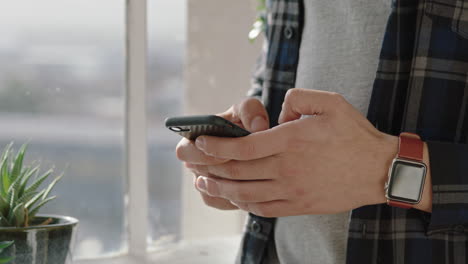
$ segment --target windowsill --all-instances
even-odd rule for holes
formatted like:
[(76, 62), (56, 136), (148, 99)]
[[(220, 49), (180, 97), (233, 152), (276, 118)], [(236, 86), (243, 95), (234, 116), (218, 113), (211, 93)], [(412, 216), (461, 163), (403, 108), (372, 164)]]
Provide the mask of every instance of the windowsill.
[(76, 261), (75, 264), (93, 264), (97, 263), (102, 264), (166, 264), (184, 264), (188, 263), (193, 264), (231, 264), (235, 262), (236, 255), (240, 244), (241, 236), (232, 236), (226, 237), (209, 239), (184, 241), (167, 249), (158, 251), (153, 253), (150, 253), (147, 261), (139, 260), (129, 257), (125, 257), (110, 259), (105, 259), (82, 261)]
[(188, 263), (195, 264), (208, 264), (212, 263), (217, 264), (230, 264), (234, 263), (240, 243), (241, 236), (233, 236), (231, 237), (226, 237), (211, 239), (191, 241), (184, 241), (173, 248), (165, 251), (161, 251), (154, 254), (150, 257), (150, 261), (147, 263), (170, 264), (184, 264)]

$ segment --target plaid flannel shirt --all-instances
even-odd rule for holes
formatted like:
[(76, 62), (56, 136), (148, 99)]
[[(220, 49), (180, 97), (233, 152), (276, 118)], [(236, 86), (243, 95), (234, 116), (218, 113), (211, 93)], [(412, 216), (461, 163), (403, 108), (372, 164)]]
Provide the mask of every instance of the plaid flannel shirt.
[[(404, 131), (418, 133), (428, 144), (433, 194), (433, 210), (431, 214), (413, 209), (408, 210), (382, 205), (365, 206), (352, 211), (347, 252), (347, 264), (383, 263), (417, 264), (468, 263), (468, 104), (468, 0), (394, 0), (386, 31), (381, 33), (384, 39), (367, 117), (381, 131), (395, 136)], [(290, 88), (294, 87), (299, 54), (304, 13), (302, 0), (268, 0), (266, 41), (254, 75), (254, 80), (250, 95), (262, 97), (274, 125), (277, 119), (285, 93)], [(250, 215), (244, 236), (238, 261), (244, 264), (255, 264), (264, 262), (268, 242), (273, 239), (275, 219)], [(313, 260), (303, 260), (307, 264)]]

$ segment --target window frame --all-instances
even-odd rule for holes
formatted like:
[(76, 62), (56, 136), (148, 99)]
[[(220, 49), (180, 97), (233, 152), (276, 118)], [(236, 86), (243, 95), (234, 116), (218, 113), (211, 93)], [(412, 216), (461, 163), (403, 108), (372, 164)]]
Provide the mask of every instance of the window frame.
[(98, 264), (143, 263), (148, 254), (147, 249), (148, 221), (148, 210), (141, 210), (141, 208), (148, 208), (148, 192), (141, 192), (147, 188), (148, 165), (147, 138), (147, 113), (146, 100), (147, 78), (147, 41), (148, 37), (147, 26), (147, 0), (126, 0), (125, 7), (125, 17), (126, 59), (125, 116), (125, 165), (127, 193), (125, 195), (125, 212), (126, 232), (128, 236), (127, 248), (123, 250), (122, 255), (111, 258), (81, 259), (73, 262), (80, 264)]
[(147, 133), (147, 110), (146, 103), (147, 81), (147, 45), (148, 33), (147, 29), (148, 25), (147, 16), (147, 0), (127, 0), (126, 5), (126, 102), (125, 128), (126, 160), (127, 195), (128, 199), (126, 210), (128, 225), (128, 252), (130, 256), (141, 257), (145, 257), (147, 250), (148, 222), (148, 210), (141, 210), (141, 208), (148, 208), (148, 192), (144, 191), (148, 185), (148, 156)]
[[(96, 258), (74, 260), (75, 264), (128, 264), (159, 263), (159, 257), (168, 254), (174, 254), (174, 260), (189, 255), (195, 263), (207, 263), (207, 255), (194, 255), (194, 250), (200, 250), (211, 253), (208, 258), (223, 256), (227, 253), (219, 249), (219, 245), (226, 245), (230, 253), (236, 253), (246, 214), (241, 212), (221, 212), (208, 208), (202, 203), (198, 192), (194, 190), (191, 177), (184, 175), (182, 185), (182, 202), (183, 218), (181, 223), (182, 233), (182, 243), (171, 244), (167, 248), (152, 250), (148, 250), (149, 214), (148, 170), (147, 109), (146, 95), (147, 93), (149, 24), (148, 17), (149, 0), (125, 0), (125, 55), (126, 78), (125, 93), (125, 167), (126, 190), (124, 207), (127, 239), (126, 247), (115, 255)], [(200, 229), (200, 223), (207, 218), (214, 222), (224, 222), (230, 227), (220, 233), (218, 229), (204, 228)], [(211, 239), (220, 236), (226, 240)], [(191, 4), (191, 0), (187, 0), (188, 10)], [(200, 218), (201, 213), (204, 217)]]

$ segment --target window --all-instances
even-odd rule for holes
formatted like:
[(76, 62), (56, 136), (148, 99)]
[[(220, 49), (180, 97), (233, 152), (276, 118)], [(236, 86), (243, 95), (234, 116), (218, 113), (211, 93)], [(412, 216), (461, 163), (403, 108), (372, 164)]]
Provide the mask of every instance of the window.
[(174, 153), (174, 147), (180, 139), (177, 135), (166, 129), (164, 125), (165, 118), (182, 114), (183, 94), (183, 72), (185, 47), (186, 5), (186, 0), (149, 0), (148, 5), (148, 92), (147, 96), (148, 116), (149, 169), (148, 178), (149, 202), (149, 233), (151, 237), (151, 248), (156, 249), (180, 239), (181, 235), (182, 199), (182, 168)]
[[(234, 256), (238, 243), (238, 237), (233, 241), (229, 236), (239, 234), (242, 218), (238, 213), (221, 212), (206, 208), (186, 177), (174, 154), (174, 147), (180, 138), (163, 127), (165, 117), (182, 114), (184, 109), (191, 113), (205, 113), (224, 110), (225, 106), (240, 98), (248, 87), (249, 69), (246, 64), (252, 65), (258, 48), (248, 43), (246, 37), (253, 15), (241, 23), (235, 23), (241, 14), (253, 9), (250, 3), (238, 2), (230, 4), (227, 10), (223, 1), (206, 2), (179, 0), (0, 0), (0, 102), (0, 146), (14, 140), (18, 145), (29, 140), (28, 160), (41, 160), (45, 167), (55, 164), (57, 172), (65, 171), (65, 176), (55, 191), (59, 198), (47, 206), (43, 212), (77, 217), (80, 221), (74, 256), (81, 263), (119, 264), (139, 263), (138, 257), (148, 257), (147, 252), (156, 263), (175, 263), (170, 261), (159, 262), (161, 256), (166, 259), (161, 249), (177, 248), (186, 252), (205, 252), (209, 249), (225, 256)], [(194, 100), (209, 99), (213, 91), (217, 91), (216, 107), (193, 110), (194, 101), (186, 100), (184, 89), (187, 79), (184, 75), (186, 39), (195, 34), (200, 36), (188, 50), (201, 52), (191, 62), (197, 70), (188, 74), (190, 82), (195, 74), (206, 77), (197, 78), (195, 88), (189, 87), (191, 94), (205, 84), (208, 89), (200, 90), (201, 96)], [(225, 54), (226, 44), (233, 45), (241, 51), (252, 49), (246, 54)], [(208, 28), (203, 32), (202, 24), (217, 27), (215, 34)], [(229, 39), (224, 40), (230, 28), (236, 29)], [(193, 9), (191, 21), (187, 14), (186, 8)], [(187, 24), (194, 28), (191, 33), (186, 34)], [(221, 21), (218, 25), (210, 22), (212, 17)], [(220, 47), (212, 52), (207, 45)], [(209, 238), (200, 243), (192, 242), (201, 238)], [(217, 67), (213, 74), (205, 74)], [(245, 86), (244, 90), (234, 90)]]
[(0, 145), (4, 146), (10, 141), (15, 141), (17, 145), (30, 140), (28, 159), (43, 159), (44, 165), (56, 164), (56, 172), (66, 171), (66, 176), (57, 187), (56, 192), (59, 198), (44, 208), (44, 213), (58, 213), (78, 217), (80, 222), (75, 254), (79, 258), (89, 258), (118, 253), (126, 249), (124, 201), (125, 185), (124, 162), (125, 42), (125, 1), (105, 0), (23, 0), (19, 1), (1, 0), (0, 20), (0, 120), (2, 127), (0, 134)]

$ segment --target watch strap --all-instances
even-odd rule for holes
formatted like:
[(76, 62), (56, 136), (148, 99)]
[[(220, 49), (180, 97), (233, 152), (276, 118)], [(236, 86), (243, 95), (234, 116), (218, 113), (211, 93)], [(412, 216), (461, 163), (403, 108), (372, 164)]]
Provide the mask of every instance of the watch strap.
[(388, 205), (401, 208), (405, 209), (409, 209), (413, 208), (413, 205), (408, 203), (401, 202), (393, 200), (388, 200), (387, 203)]
[[(397, 156), (399, 158), (410, 159), (419, 162), (423, 162), (424, 143), (417, 134), (406, 132), (402, 132), (399, 137), (399, 150)], [(402, 202), (394, 200), (388, 199), (387, 204), (391, 206), (407, 209), (411, 209), (415, 205), (408, 203)]]
[(423, 150), (424, 146), (423, 142), (417, 134), (406, 132), (404, 132), (400, 134), (399, 141), (399, 148), (398, 157), (403, 158), (414, 160), (421, 162), (423, 161)]

